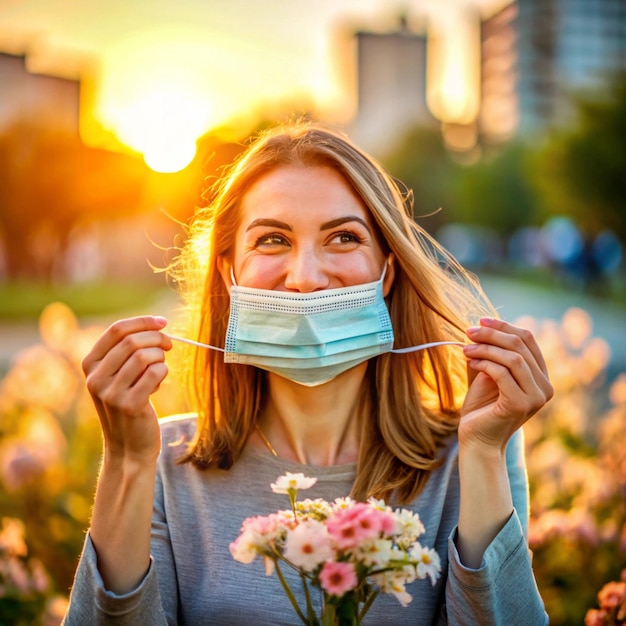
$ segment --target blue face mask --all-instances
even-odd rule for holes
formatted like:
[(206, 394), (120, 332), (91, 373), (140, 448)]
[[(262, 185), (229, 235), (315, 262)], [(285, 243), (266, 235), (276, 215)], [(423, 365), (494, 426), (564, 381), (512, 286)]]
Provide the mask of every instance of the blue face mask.
[(169, 338), (224, 352), (224, 362), (248, 364), (277, 374), (305, 386), (316, 386), (329, 381), (345, 371), (375, 356), (388, 352), (404, 353), (456, 342), (440, 341), (394, 350), (392, 325), (383, 294), (384, 270), (381, 278), (375, 282), (308, 293), (287, 292), (241, 287), (233, 283), (230, 290), (231, 304), (229, 321), (224, 349), (176, 337)]
[(375, 282), (308, 293), (275, 291), (243, 287), (234, 284), (230, 289), (231, 303), (230, 318), (226, 335), (225, 362), (253, 365), (307, 386), (316, 386), (331, 380), (343, 372), (379, 354), (390, 351), (393, 345), (393, 332), (387, 307), (382, 293), (382, 277)]

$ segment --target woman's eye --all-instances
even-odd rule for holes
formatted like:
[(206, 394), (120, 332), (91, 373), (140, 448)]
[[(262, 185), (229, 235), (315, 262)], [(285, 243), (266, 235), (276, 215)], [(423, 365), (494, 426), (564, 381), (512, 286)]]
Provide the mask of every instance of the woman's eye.
[(288, 243), (284, 236), (276, 233), (271, 233), (273, 234), (264, 235), (258, 238), (255, 243), (255, 247), (284, 245)]
[(361, 243), (363, 239), (356, 234), (352, 232), (348, 231), (343, 231), (332, 236), (330, 243), (346, 244), (355, 243)]

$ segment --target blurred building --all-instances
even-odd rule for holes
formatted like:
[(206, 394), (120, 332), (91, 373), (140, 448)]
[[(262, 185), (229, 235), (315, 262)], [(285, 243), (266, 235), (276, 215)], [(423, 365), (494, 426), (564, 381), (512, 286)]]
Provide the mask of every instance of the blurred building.
[(601, 89), (615, 72), (626, 69), (626, 0), (517, 0), (481, 23), (481, 110), (479, 122), (481, 133), (487, 140), (498, 141), (516, 135), (532, 135), (571, 119), (572, 111), (572, 97), (579, 93)]
[(381, 33), (360, 31), (356, 33), (357, 55), (358, 111), (351, 128), (351, 134), (356, 141), (367, 150), (379, 154), (387, 149), (409, 128), (418, 124), (432, 124), (434, 119), (429, 111), (426, 100), (426, 69), (427, 39), (425, 35), (412, 32), (405, 19), (401, 19), (398, 31)]
[(75, 80), (31, 73), (28, 70), (25, 57), (0, 52), (0, 131), (18, 120), (26, 120), (36, 125), (75, 133), (79, 132), (79, 115), (80, 83)]

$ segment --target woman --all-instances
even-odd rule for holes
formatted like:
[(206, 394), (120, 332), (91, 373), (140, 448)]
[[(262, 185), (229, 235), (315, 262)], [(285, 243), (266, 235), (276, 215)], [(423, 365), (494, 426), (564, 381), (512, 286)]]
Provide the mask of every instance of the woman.
[[(427, 529), (423, 541), (441, 554), (444, 574), (436, 585), (412, 583), (413, 602), (405, 609), (390, 596), (379, 596), (365, 621), (371, 624), (539, 624), (548, 622), (534, 580), (524, 533), (528, 512), (520, 427), (553, 395), (543, 359), (532, 333), (497, 319), (472, 279), (412, 221), (410, 201), (378, 164), (338, 133), (307, 124), (272, 131), (258, 139), (220, 181), (210, 206), (198, 213), (175, 270), (188, 304), (187, 336), (227, 352), (194, 348), (190, 387), (195, 414), (159, 421), (148, 399), (168, 374), (163, 355), (173, 347), (163, 318), (148, 316), (124, 320), (110, 326), (83, 361), (87, 384), (102, 422), (104, 453), (91, 524), (72, 593), (66, 624), (103, 623), (154, 624), (296, 624), (296, 617), (275, 576), (267, 578), (253, 566), (236, 563), (227, 551), (245, 517), (270, 513), (284, 504), (267, 487), (285, 470), (319, 478), (306, 497), (380, 497), (418, 512)], [(403, 353), (401, 349), (438, 341), (461, 342), (465, 346), (443, 345)]]

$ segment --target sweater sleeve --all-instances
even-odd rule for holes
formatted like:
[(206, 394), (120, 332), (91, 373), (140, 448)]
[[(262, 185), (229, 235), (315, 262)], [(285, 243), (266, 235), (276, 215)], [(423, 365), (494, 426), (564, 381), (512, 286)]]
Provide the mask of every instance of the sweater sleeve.
[(462, 564), (455, 543), (457, 528), (453, 530), (448, 542), (449, 569), (446, 590), (446, 612), (448, 625), (488, 624), (514, 626), (541, 625), (550, 623), (532, 571), (531, 554), (527, 544), (528, 502), (528, 484), (526, 472), (522, 431), (518, 431), (511, 440), (507, 448), (507, 466), (514, 504), (514, 510), (510, 518), (485, 551), (480, 569), (469, 569)]
[(70, 596), (70, 603), (63, 624), (67, 626), (89, 624), (94, 626), (105, 625), (126, 626), (158, 626), (177, 623), (178, 598), (174, 559), (164, 511), (161, 473), (157, 471), (152, 522), (151, 541), (151, 559), (149, 568), (142, 582), (132, 591), (123, 595), (118, 595), (107, 590), (98, 570), (97, 553), (88, 534), (86, 539)]
[(87, 536), (73, 585), (68, 608), (63, 621), (63, 626), (83, 626), (87, 623), (91, 626), (165, 626), (167, 622), (160, 603), (155, 564), (152, 558), (146, 575), (137, 588), (127, 594), (119, 595), (107, 590), (104, 585), (97, 566), (97, 554), (88, 534)]

